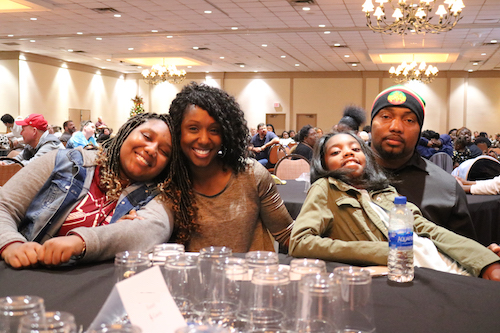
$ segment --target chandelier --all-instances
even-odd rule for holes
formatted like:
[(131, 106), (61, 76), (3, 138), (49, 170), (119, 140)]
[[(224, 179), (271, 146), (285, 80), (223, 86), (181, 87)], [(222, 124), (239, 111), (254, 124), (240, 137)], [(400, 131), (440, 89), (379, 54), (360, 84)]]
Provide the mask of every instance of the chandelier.
[(162, 83), (166, 81), (176, 84), (182, 82), (185, 78), (186, 74), (185, 70), (178, 70), (175, 65), (170, 65), (164, 66), (166, 65), (154, 64), (150, 70), (146, 69), (142, 72), (143, 77), (145, 82), (149, 84), (154, 85)]
[(389, 71), (391, 79), (392, 78), (398, 83), (402, 83), (414, 80), (419, 81), (426, 84), (432, 82), (437, 75), (438, 71), (437, 67), (431, 65), (427, 66), (425, 62), (421, 62), (419, 66), (414, 60), (410, 65), (404, 62), (396, 68), (392, 66)]
[[(462, 10), (465, 6), (462, 0), (444, 0), (444, 4), (439, 5), (434, 15), (439, 15), (439, 21), (434, 23), (430, 23), (433, 18), (432, 13), (435, 1), (433, 0), (420, 0), (418, 4), (414, 4), (412, 0), (374, 0), (379, 4), (373, 15), (376, 17), (376, 22), (372, 23), (372, 19), (370, 12), (374, 11), (374, 6), (371, 0), (366, 0), (362, 10), (366, 13), (367, 25), (373, 31), (387, 34), (391, 34), (395, 33), (400, 35), (407, 34), (409, 31), (413, 33), (437, 33), (449, 31), (453, 28), (462, 17), (461, 14)], [(394, 11), (392, 15), (394, 22), (387, 22), (384, 4), (389, 2)]]

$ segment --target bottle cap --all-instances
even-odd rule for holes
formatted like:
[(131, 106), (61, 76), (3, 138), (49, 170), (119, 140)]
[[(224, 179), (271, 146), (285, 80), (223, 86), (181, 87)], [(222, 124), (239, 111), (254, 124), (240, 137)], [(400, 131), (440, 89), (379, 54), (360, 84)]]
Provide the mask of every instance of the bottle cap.
[(404, 196), (399, 196), (394, 199), (394, 204), (406, 204), (407, 202), (407, 198)]

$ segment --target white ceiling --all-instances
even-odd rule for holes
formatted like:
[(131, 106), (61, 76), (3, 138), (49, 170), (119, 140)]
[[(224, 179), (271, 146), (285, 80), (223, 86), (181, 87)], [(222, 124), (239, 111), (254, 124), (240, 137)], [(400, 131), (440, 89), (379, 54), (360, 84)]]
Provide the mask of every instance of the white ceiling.
[[(372, 51), (383, 52), (427, 51), (432, 52), (447, 50), (458, 53), (457, 61), (437, 65), (440, 70), (489, 70), (500, 69), (499, 43), (489, 44), (491, 40), (500, 40), (500, 0), (464, 0), (463, 18), (452, 31), (436, 34), (398, 36), (375, 33), (366, 28), (365, 14), (361, 11), (364, 0), (316, 0), (309, 11), (303, 11), (301, 6), (293, 6), (285, 0), (104, 0), (30, 0), (48, 10), (42, 11), (0, 13), (0, 51), (24, 51), (127, 73), (133, 73), (142, 71), (129, 63), (120, 63), (120, 59), (150, 56), (183, 56), (202, 64), (191, 68), (179, 67), (190, 72), (229, 72), (334, 71), (369, 71), (388, 70), (392, 64), (374, 63), (369, 55)], [(113, 8), (116, 12), (96, 12), (94, 8)], [(332, 47), (336, 42), (346, 47)], [(357, 62), (360, 66), (352, 67), (350, 62)], [(194, 51), (193, 47), (206, 48)], [(440, 5), (444, 0), (435, 0)], [(206, 9), (213, 12), (206, 15)]]

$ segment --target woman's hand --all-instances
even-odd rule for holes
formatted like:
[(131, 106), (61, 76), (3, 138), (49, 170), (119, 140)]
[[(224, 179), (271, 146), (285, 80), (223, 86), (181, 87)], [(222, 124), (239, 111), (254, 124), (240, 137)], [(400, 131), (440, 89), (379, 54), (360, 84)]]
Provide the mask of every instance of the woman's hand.
[(38, 250), (43, 246), (38, 243), (34, 242), (29, 242), (23, 243), (17, 242), (9, 245), (3, 250), (2, 254), (2, 258), (6, 263), (14, 268), (18, 268), (27, 267), (34, 265), (38, 263)]
[(131, 210), (129, 213), (121, 217), (117, 222), (120, 222), (124, 220), (132, 220), (137, 219), (141, 220), (145, 219), (137, 214), (136, 210)]
[(84, 246), (83, 240), (79, 236), (73, 235), (65, 236), (55, 237), (45, 242), (38, 251), (38, 261), (46, 265), (58, 265), (62, 263), (68, 262), (72, 256), (77, 256), (81, 254), (83, 250)]

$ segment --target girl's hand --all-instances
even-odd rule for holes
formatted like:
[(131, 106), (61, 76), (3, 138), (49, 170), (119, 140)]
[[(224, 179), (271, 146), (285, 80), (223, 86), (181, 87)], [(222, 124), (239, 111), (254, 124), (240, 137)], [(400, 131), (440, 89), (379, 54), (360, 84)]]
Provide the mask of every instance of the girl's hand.
[(500, 246), (498, 244), (494, 243), (490, 244), (487, 248), (489, 249), (499, 256), (500, 256)]
[(19, 268), (32, 266), (38, 263), (37, 250), (42, 247), (39, 243), (33, 242), (29, 242), (23, 243), (17, 242), (9, 245), (3, 250), (2, 254), (2, 258), (6, 263), (14, 268)]
[(500, 281), (500, 263), (494, 263), (484, 268), (482, 273), (481, 276), (484, 279), (499, 281)]
[(81, 254), (83, 250), (84, 245), (83, 241), (79, 236), (73, 235), (65, 236), (55, 237), (45, 242), (38, 251), (38, 261), (46, 265), (58, 265), (62, 263), (68, 262), (72, 256), (77, 256)]

